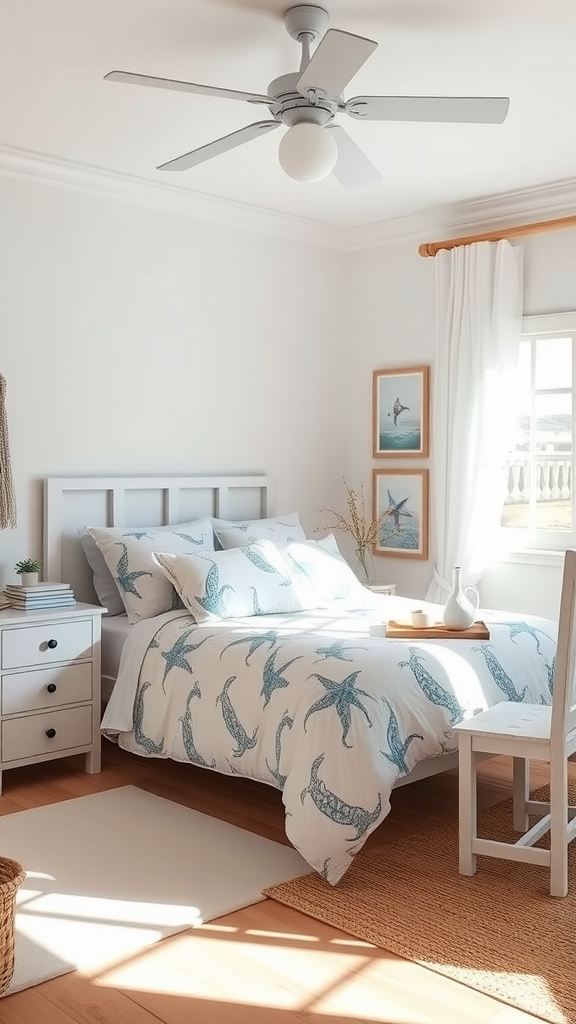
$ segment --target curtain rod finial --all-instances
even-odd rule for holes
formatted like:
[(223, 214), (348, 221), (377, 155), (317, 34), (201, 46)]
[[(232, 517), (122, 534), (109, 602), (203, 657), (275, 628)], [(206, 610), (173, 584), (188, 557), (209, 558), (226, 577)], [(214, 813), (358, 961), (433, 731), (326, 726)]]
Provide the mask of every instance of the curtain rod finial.
[(421, 244), (418, 249), (419, 255), (423, 257), (434, 257), (436, 254), (436, 243), (426, 242)]

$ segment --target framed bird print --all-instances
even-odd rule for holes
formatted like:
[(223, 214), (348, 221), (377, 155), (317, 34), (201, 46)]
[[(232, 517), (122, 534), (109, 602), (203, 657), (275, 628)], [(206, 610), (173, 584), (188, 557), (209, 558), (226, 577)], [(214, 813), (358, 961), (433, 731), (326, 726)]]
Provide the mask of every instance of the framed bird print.
[(377, 534), (373, 549), (374, 554), (426, 560), (428, 556), (428, 517), (429, 513), (428, 494), (428, 470), (394, 469), (373, 469), (373, 515), (378, 524)]
[(429, 453), (429, 366), (373, 371), (373, 457), (427, 457)]

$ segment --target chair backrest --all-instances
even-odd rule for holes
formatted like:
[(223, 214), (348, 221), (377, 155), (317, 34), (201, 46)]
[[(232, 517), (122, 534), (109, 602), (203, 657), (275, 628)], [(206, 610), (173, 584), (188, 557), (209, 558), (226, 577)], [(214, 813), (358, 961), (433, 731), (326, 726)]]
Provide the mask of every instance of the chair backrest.
[(552, 704), (551, 745), (553, 749), (558, 743), (563, 745), (566, 735), (576, 728), (576, 687), (575, 683), (576, 671), (576, 550), (567, 549), (565, 553), (559, 616), (559, 621)]

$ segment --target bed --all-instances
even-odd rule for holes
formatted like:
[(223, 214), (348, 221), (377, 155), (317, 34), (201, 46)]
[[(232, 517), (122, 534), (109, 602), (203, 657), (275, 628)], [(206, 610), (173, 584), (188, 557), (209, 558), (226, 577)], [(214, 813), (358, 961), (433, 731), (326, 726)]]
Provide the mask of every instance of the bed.
[[(285, 516), (283, 541), (254, 538), (231, 549), (157, 553), (164, 580), (172, 583), (180, 604), (131, 622), (103, 628), (103, 662), (116, 677), (102, 721), (103, 735), (139, 756), (176, 759), (230, 775), (243, 775), (281, 789), (286, 810), (286, 835), (310, 865), (336, 885), (369, 835), (387, 817), (393, 788), (454, 766), (457, 746), (451, 726), (502, 699), (550, 704), (557, 628), (553, 621), (492, 611), (481, 612), (490, 629), (490, 640), (389, 640), (383, 633), (386, 619), (405, 617), (416, 601), (371, 593), (355, 581), (347, 594), (332, 595), (322, 578), (322, 599), (311, 599), (309, 589), (297, 590), (295, 566), (308, 567), (311, 579), (316, 558), (324, 574), (326, 548), (292, 535), (296, 527)], [(94, 521), (95, 508), (87, 509), (88, 495), (99, 495), (100, 520), (113, 528), (153, 521), (140, 500), (153, 501), (158, 523), (181, 524), (191, 516), (232, 524), (216, 534), (225, 538), (243, 529), (236, 521), (273, 522), (272, 483), (267, 477), (192, 478), (171, 479), (48, 480), (45, 489), (45, 559), (50, 577), (69, 579), (85, 601), (92, 581), (77, 540), (77, 528)], [(215, 566), (220, 574), (212, 603), (207, 601)], [(148, 562), (139, 572), (145, 584), (152, 575)], [(259, 580), (257, 602), (247, 580)], [(438, 606), (424, 605), (438, 616)]]

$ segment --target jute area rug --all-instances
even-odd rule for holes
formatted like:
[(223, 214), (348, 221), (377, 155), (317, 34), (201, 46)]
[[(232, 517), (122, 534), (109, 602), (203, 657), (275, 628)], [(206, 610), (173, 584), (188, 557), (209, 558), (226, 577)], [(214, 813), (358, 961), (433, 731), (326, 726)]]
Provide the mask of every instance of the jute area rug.
[(28, 874), (17, 896), (14, 976), (5, 996), (77, 969), (90, 974), (122, 961), (163, 938), (263, 900), (262, 888), (298, 876), (308, 866), (297, 851), (133, 786), (126, 786), (0, 817), (0, 854), (21, 862)]
[[(477, 873), (472, 879), (458, 874), (458, 822), (449, 822), (430, 831), (360, 853), (338, 886), (332, 887), (316, 872), (264, 890), (267, 896), (362, 939), (555, 1024), (576, 1023), (576, 839), (570, 846), (570, 892), (564, 900), (549, 896), (549, 872), (544, 868), (479, 856)], [(480, 835), (511, 839), (511, 799), (480, 814)], [(547, 799), (547, 787), (537, 791), (535, 799)], [(571, 804), (576, 804), (576, 783), (571, 783)]]

